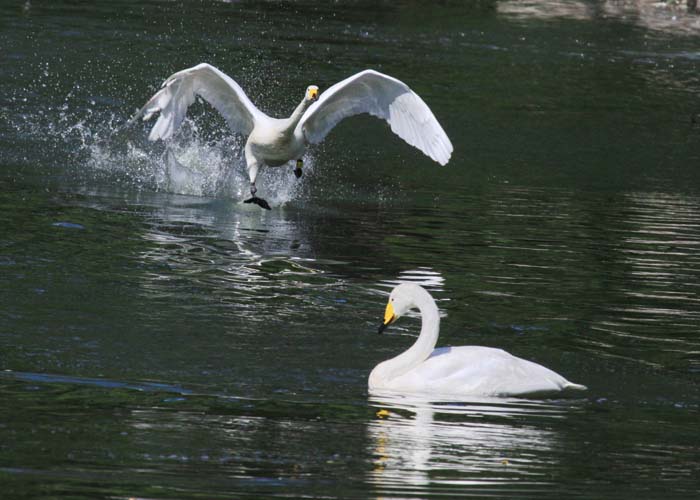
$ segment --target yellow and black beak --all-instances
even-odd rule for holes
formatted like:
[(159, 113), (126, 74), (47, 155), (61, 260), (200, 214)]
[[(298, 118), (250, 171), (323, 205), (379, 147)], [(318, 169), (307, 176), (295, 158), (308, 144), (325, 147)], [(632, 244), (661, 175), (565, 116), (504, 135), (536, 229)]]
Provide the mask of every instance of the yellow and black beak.
[(389, 302), (386, 307), (383, 323), (379, 326), (378, 333), (380, 334), (392, 323), (396, 320), (396, 317), (393, 306), (391, 302)]
[(318, 99), (318, 88), (310, 88), (308, 91), (308, 99), (314, 101)]

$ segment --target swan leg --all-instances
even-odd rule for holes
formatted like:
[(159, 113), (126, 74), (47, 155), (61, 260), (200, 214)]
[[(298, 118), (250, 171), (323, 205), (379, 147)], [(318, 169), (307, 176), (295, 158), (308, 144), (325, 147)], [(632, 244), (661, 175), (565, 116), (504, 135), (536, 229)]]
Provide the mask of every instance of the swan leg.
[(302, 175), (303, 160), (301, 159), (297, 159), (296, 164), (296, 168), (294, 169), (294, 173), (296, 177), (296, 178), (300, 178)]
[(250, 185), (251, 198), (244, 200), (244, 203), (253, 203), (259, 206), (264, 209), (270, 210), (271, 208), (267, 201), (263, 199), (256, 196), (257, 189), (255, 183), (259, 169), (259, 163), (254, 160), (248, 163), (248, 173), (251, 184)]

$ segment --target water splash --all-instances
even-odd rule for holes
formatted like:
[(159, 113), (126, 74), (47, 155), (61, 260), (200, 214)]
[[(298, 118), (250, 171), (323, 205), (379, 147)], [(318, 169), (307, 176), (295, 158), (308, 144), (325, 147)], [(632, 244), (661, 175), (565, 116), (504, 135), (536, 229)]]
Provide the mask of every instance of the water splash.
[[(212, 138), (196, 121), (188, 119), (174, 139), (165, 144), (147, 142), (144, 135), (139, 138), (140, 130), (119, 132), (127, 137), (115, 137), (107, 130), (108, 139), (103, 141), (104, 130), (91, 128), (81, 124), (76, 128), (81, 134), (81, 142), (86, 154), (81, 166), (94, 173), (102, 173), (135, 187), (186, 195), (231, 198), (240, 201), (249, 196), (249, 182), (243, 151), (245, 143), (243, 138), (232, 135)], [(261, 171), (258, 183), (260, 192), (273, 204), (280, 205), (298, 198), (304, 182), (293, 177), (291, 163), (289, 168), (268, 168)], [(306, 161), (307, 172), (313, 169), (313, 157)]]
[[(42, 99), (28, 97), (25, 91), (9, 98), (18, 108), (8, 118), (16, 135), (28, 145), (16, 160), (23, 163), (45, 165), (52, 175), (66, 176), (74, 184), (91, 184), (97, 181), (123, 187), (197, 196), (229, 198), (239, 201), (249, 197), (249, 183), (243, 150), (246, 138), (233, 135), (214, 111), (206, 105), (197, 104), (174, 138), (167, 142), (149, 142), (147, 138), (152, 122), (141, 123), (129, 128), (125, 127), (128, 117), (123, 103), (97, 96), (86, 97), (84, 89), (78, 83), (63, 97), (52, 95), (50, 101), (60, 101), (59, 105), (39, 106), (34, 103)], [(278, 207), (303, 196), (305, 178), (295, 179), (291, 163), (281, 168), (262, 168), (258, 178), (259, 194)], [(305, 174), (313, 173), (314, 159), (312, 154), (307, 154), (305, 160)], [(56, 89), (47, 88), (46, 92), (52, 94)], [(39, 83), (41, 90), (47, 86)]]

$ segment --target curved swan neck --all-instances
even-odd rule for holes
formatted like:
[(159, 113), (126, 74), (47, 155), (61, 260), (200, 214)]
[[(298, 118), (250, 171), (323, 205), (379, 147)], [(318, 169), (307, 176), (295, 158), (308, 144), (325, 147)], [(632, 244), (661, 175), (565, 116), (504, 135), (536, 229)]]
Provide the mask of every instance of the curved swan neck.
[(415, 300), (415, 304), (421, 313), (422, 323), (420, 335), (414, 343), (404, 354), (410, 354), (417, 360), (416, 364), (423, 361), (428, 358), (434, 349), (439, 335), (439, 328), (440, 320), (439, 311), (436, 304), (431, 296), (421, 288), (416, 295)]
[(379, 377), (385, 382), (402, 375), (426, 360), (431, 354), (435, 347), (439, 334), (439, 326), (440, 320), (438, 308), (431, 296), (424, 290), (416, 288), (412, 292), (413, 305), (420, 310), (422, 321), (421, 331), (419, 337), (409, 349), (397, 356), (378, 365), (370, 376), (370, 383), (373, 384), (372, 379)]

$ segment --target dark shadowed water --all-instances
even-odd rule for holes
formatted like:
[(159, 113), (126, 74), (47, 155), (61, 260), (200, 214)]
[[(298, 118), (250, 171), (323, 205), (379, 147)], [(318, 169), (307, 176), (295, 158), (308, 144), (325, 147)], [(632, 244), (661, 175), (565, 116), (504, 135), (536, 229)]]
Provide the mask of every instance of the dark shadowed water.
[[(89, 2), (3, 1), (0, 10), (0, 498), (483, 498), (696, 498), (700, 490), (700, 127), (700, 18), (680, 5), (645, 2), (394, 2)], [(291, 168), (263, 172), (259, 185), (274, 208), (268, 212), (240, 202), (247, 195), (241, 141), (207, 105), (197, 104), (170, 147), (191, 174), (173, 181), (165, 173), (165, 146), (146, 141), (149, 125), (120, 129), (169, 74), (206, 60), (233, 76), (266, 113), (288, 116), (310, 83), (325, 87), (368, 66), (403, 79), (430, 105), (456, 147), (451, 163), (442, 168), (392, 135), (386, 124), (366, 116), (347, 120), (308, 155), (305, 176), (296, 181)], [(474, 399), (458, 402), (368, 396), (366, 383), (371, 367), (407, 348), (421, 328), (416, 318), (405, 318), (382, 337), (376, 334), (389, 289), (405, 279), (422, 283), (435, 297), (443, 315), (440, 345), (489, 345), (544, 364), (590, 390), (554, 399)]]

